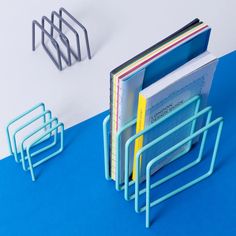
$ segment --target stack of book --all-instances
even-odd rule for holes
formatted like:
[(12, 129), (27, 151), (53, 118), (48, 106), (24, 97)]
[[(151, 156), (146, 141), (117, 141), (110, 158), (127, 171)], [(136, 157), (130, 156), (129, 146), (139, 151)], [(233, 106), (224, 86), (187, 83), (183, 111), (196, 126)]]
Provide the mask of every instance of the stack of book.
[[(112, 179), (116, 180), (116, 166), (117, 162), (116, 149), (116, 136), (120, 129), (133, 119), (137, 118), (136, 128), (132, 127), (124, 132), (122, 136), (121, 144), (124, 144), (132, 135), (141, 131), (157, 120), (164, 116), (184, 102), (197, 95), (201, 95), (201, 108), (206, 106), (207, 100), (218, 59), (207, 51), (211, 28), (206, 24), (198, 19), (195, 19), (184, 27), (115, 69), (111, 72), (110, 85), (110, 115), (111, 119), (110, 152), (110, 170)], [(143, 146), (190, 116), (194, 111), (194, 107), (190, 107), (183, 112), (154, 130), (146, 135), (140, 137), (135, 141), (135, 145), (131, 151), (134, 158), (136, 154)], [(145, 178), (146, 165), (150, 160), (188, 135), (190, 131), (190, 126), (187, 126), (158, 146), (146, 153), (142, 156), (141, 173), (141, 179)], [(179, 153), (190, 147), (186, 144), (156, 165), (153, 169), (153, 173), (169, 162), (175, 159)], [(119, 182), (124, 182), (124, 145), (121, 145), (120, 158), (120, 177)], [(130, 178), (135, 179), (136, 168), (134, 159), (129, 159), (130, 171)], [(201, 126), (201, 121), (196, 125)]]

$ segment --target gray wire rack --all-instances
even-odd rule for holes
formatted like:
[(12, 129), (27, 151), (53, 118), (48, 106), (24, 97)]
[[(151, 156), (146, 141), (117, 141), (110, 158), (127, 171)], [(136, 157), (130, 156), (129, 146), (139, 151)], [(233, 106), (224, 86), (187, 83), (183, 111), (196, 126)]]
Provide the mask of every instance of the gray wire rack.
[[(92, 59), (91, 54), (88, 35), (87, 29), (73, 16), (64, 8), (60, 8), (59, 13), (55, 11), (52, 11), (50, 20), (47, 16), (43, 16), (41, 20), (41, 24), (37, 21), (33, 19), (32, 26), (32, 50), (35, 51), (36, 49), (36, 25), (41, 32), (41, 43), (46, 52), (52, 61), (60, 71), (63, 69), (62, 64), (62, 59), (64, 60), (67, 66), (72, 66), (72, 61), (71, 56), (73, 56), (77, 61), (81, 61), (81, 55), (80, 38), (79, 34), (75, 28), (64, 18), (65, 15), (77, 25), (83, 31), (86, 45), (88, 59)], [(76, 50), (72, 49), (70, 42), (67, 36), (63, 32), (63, 24), (75, 35), (76, 43)], [(54, 56), (46, 45), (45, 40), (45, 36), (47, 36), (51, 42), (56, 51), (56, 56)], [(58, 42), (54, 36), (54, 31), (58, 32), (59, 38), (66, 49), (66, 56), (63, 52), (60, 47)], [(49, 33), (45, 27), (47, 23), (51, 29)], [(58, 18), (59, 26), (55, 25), (55, 18)]]

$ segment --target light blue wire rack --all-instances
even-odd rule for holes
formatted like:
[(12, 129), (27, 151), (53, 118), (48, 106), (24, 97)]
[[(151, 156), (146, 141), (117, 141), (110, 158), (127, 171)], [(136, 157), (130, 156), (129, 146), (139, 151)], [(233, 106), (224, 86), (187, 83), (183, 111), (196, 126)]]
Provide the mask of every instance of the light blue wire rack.
[[(35, 177), (34, 168), (62, 152), (64, 145), (63, 139), (64, 135), (64, 127), (63, 123), (59, 122), (57, 118), (52, 117), (52, 114), (50, 110), (46, 110), (44, 104), (40, 103), (17, 117), (11, 121), (9, 123), (6, 128), (7, 139), (8, 141), (10, 154), (14, 156), (15, 162), (20, 164), (24, 171), (30, 171), (32, 181), (35, 181)], [(38, 156), (37, 161), (33, 161), (35, 156)], [(39, 154), (43, 155), (41, 159)]]
[[(117, 133), (116, 138), (117, 145), (116, 154), (116, 177), (115, 186), (117, 191), (124, 190), (124, 196), (125, 200), (134, 200), (136, 213), (145, 212), (146, 216), (146, 228), (150, 227), (150, 212), (151, 208), (184, 190), (190, 187), (211, 175), (213, 172), (223, 126), (223, 118), (220, 117), (211, 121), (212, 111), (212, 107), (207, 107), (199, 111), (201, 99), (199, 96), (195, 96), (165, 116), (161, 118), (144, 130), (130, 137), (125, 144), (125, 152), (124, 156), (125, 160), (124, 165), (124, 183), (121, 182), (120, 174), (121, 150), (121, 136), (123, 132), (131, 127), (136, 125), (136, 119), (130, 122)], [(210, 165), (206, 173), (157, 199), (151, 201), (154, 196), (151, 197), (151, 190), (193, 167), (202, 161), (203, 154), (208, 132), (213, 127), (217, 128), (216, 136), (212, 153)], [(131, 180), (129, 170), (130, 160), (133, 156), (129, 150), (137, 138), (144, 135), (148, 132), (183, 110), (190, 105), (194, 105), (195, 109), (194, 114), (159, 136), (154, 139), (139, 150), (135, 157), (137, 174), (136, 172), (135, 180)], [(189, 146), (172, 161), (181, 157), (191, 150), (192, 142), (196, 142), (196, 139), (200, 146), (197, 158), (193, 161), (161, 179), (157, 181), (151, 181), (152, 177), (152, 169), (154, 165), (184, 145), (188, 145)], [(156, 156), (149, 161), (146, 167), (146, 172), (145, 187), (143, 187), (143, 182), (140, 178), (141, 163), (140, 161), (143, 154), (162, 141), (163, 142), (168, 137), (187, 125), (191, 125), (191, 127), (189, 135), (171, 147)], [(107, 116), (103, 122), (104, 153), (105, 173), (106, 180), (111, 180), (110, 169), (110, 150), (109, 146), (110, 138), (109, 128), (110, 116)], [(140, 196), (145, 195), (145, 204), (140, 207)], [(202, 124), (199, 128), (196, 124), (199, 119), (202, 119)], [(132, 187), (134, 187), (134, 193), (130, 193)]]

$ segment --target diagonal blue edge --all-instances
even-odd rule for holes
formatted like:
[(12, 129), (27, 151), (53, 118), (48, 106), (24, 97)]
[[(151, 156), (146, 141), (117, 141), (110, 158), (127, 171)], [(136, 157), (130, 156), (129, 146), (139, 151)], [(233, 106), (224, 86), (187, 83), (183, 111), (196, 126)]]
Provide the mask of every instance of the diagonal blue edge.
[(96, 235), (157, 235), (161, 236), (176, 235), (236, 235), (236, 147), (235, 143), (236, 137), (236, 51), (221, 58), (213, 84), (209, 104), (213, 106), (213, 112), (215, 116), (223, 116), (225, 121), (215, 173), (207, 179), (195, 186), (153, 208), (151, 217), (154, 221), (150, 229), (145, 228), (145, 214), (136, 214), (134, 210), (134, 201), (126, 202), (123, 197), (123, 192), (116, 192), (113, 181), (106, 181), (104, 175), (102, 126), (102, 122), (107, 112), (98, 115), (65, 131), (65, 148), (64, 152), (36, 169), (36, 175), (39, 177), (35, 183), (31, 181), (29, 173), (24, 172), (14, 161), (12, 157), (0, 161), (0, 236), (19, 236), (23, 235), (38, 236), (45, 235), (49, 236)]

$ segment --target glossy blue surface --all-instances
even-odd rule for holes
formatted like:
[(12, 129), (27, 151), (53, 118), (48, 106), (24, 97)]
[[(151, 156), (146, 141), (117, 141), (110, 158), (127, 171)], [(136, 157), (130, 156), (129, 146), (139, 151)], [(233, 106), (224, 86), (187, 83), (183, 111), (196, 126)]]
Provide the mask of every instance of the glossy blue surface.
[(152, 219), (156, 219), (149, 230), (144, 227), (144, 214), (135, 214), (134, 209), (134, 201), (126, 202), (123, 197), (123, 192), (117, 192), (114, 187), (114, 182), (105, 180), (104, 174), (102, 122), (107, 112), (101, 114), (65, 131), (65, 145), (64, 152), (55, 159), (51, 160), (35, 169), (38, 180), (34, 183), (28, 178), (28, 174), (18, 167), (13, 157), (0, 161), (0, 235), (9, 236), (28, 235), (32, 236), (43, 235), (69, 236), (74, 235), (152, 235), (159, 236), (188, 235), (236, 235), (236, 147), (235, 143), (236, 137), (236, 125), (235, 121), (236, 111), (236, 51), (221, 58), (214, 81), (209, 102), (213, 107), (215, 117), (223, 116), (225, 120), (215, 171), (213, 175), (195, 186), (162, 203), (153, 209)]

